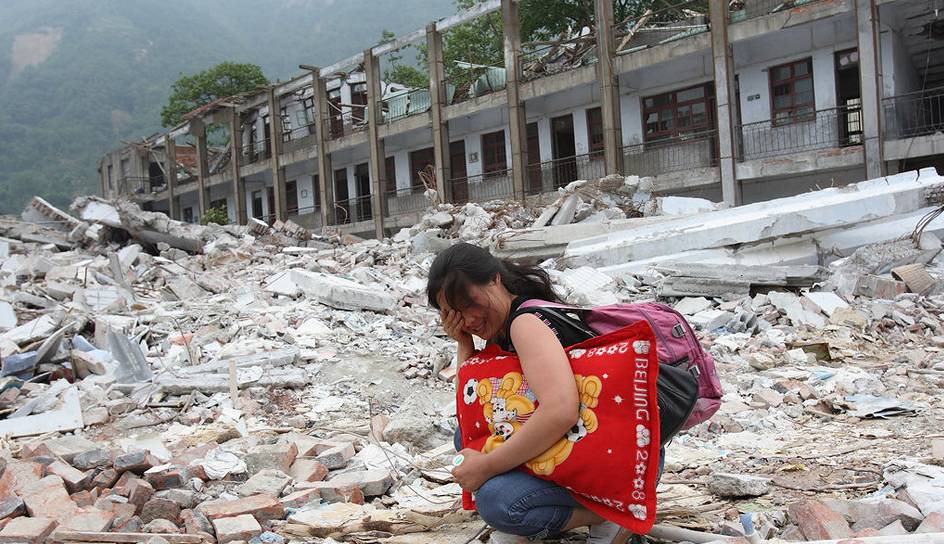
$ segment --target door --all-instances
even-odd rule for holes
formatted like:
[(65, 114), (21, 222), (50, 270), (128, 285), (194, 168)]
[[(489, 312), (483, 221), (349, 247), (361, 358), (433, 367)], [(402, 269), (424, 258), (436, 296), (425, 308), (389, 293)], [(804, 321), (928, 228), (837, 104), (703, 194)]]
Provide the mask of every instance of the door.
[(372, 218), (371, 186), (368, 163), (363, 163), (355, 166), (355, 187), (357, 195), (356, 206), (355, 221), (363, 221)]
[(467, 168), (464, 139), (450, 143), (450, 172), (452, 188), (452, 202), (458, 204), (467, 202), (469, 197)]
[(262, 158), (268, 158), (272, 156), (272, 143), (270, 137), (271, 132), (270, 119), (268, 115), (264, 115), (263, 118), (264, 133), (263, 138), (265, 143), (264, 150), (265, 156)]
[(262, 191), (252, 191), (252, 217), (259, 219), (263, 219), (264, 212), (263, 209), (263, 202)]
[(527, 124), (526, 129), (527, 140), (528, 176), (528, 183), (527, 192), (530, 194), (538, 194), (543, 191), (542, 182), (542, 173), (541, 168), (539, 134), (538, 125), (536, 122)]
[(150, 192), (165, 185), (164, 174), (157, 162), (149, 162), (149, 186), (146, 192)]
[(340, 91), (334, 91), (329, 95), (328, 102), (329, 106), (330, 132), (329, 139), (336, 139), (340, 137), (344, 134)]
[(347, 169), (338, 169), (334, 171), (335, 194), (335, 212), (337, 216), (337, 225), (351, 222), (350, 213), (349, 193), (347, 179)]
[(840, 146), (863, 144), (861, 101), (861, 91), (859, 73), (859, 58), (857, 49), (852, 49), (835, 53), (836, 71), (837, 103), (839, 107), (837, 116), (839, 125), (838, 129)]
[(553, 156), (555, 160), (554, 179), (556, 187), (562, 187), (577, 179), (575, 133), (572, 113), (552, 119), (552, 146)]
[(268, 204), (268, 210), (267, 221), (270, 225), (273, 224), (276, 218), (276, 202), (274, 194), (274, 187), (267, 187), (266, 193)]

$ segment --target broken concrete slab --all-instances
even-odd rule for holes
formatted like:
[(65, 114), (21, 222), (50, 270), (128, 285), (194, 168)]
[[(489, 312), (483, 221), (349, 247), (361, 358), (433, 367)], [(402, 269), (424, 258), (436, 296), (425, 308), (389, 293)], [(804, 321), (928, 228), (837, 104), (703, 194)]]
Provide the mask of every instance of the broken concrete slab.
[(396, 305), (396, 300), (391, 296), (381, 291), (364, 286), (354, 281), (340, 277), (294, 268), (291, 272), (291, 278), (306, 295), (322, 303), (335, 308), (346, 310), (369, 310), (379, 312), (386, 312), (392, 310)]
[(14, 437), (37, 435), (58, 431), (72, 431), (83, 427), (82, 411), (77, 387), (69, 387), (62, 396), (61, 407), (41, 414), (9, 419), (0, 421), (0, 435), (8, 435)]
[(836, 294), (831, 292), (807, 292), (802, 295), (802, 299), (809, 301), (812, 305), (818, 311), (831, 318), (838, 309), (849, 307), (848, 303)]
[(60, 320), (57, 316), (49, 314), (44, 314), (30, 321), (12, 329), (0, 335), (0, 339), (5, 340), (20, 345), (28, 344), (37, 340), (44, 339), (55, 332), (59, 326)]

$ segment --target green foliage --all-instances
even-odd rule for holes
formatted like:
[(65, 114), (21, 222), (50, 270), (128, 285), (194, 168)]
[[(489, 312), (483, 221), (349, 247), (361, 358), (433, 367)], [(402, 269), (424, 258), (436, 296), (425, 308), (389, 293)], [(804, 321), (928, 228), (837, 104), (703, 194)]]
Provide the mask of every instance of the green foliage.
[[(385, 69), (382, 78), (385, 82), (398, 84), (413, 88), (424, 88), (428, 86), (429, 78), (428, 69), (426, 71), (425, 46), (416, 46), (416, 65), (403, 64), (403, 52), (414, 47), (409, 47), (387, 54), (385, 60), (390, 64), (389, 68)], [(378, 45), (395, 41), (395, 34), (391, 31), (383, 29)]]
[(199, 222), (203, 225), (214, 224), (221, 225), (225, 225), (229, 223), (229, 219), (227, 210), (225, 206), (217, 207), (208, 209)]
[(181, 120), (182, 116), (196, 108), (216, 100), (255, 89), (269, 84), (260, 66), (252, 64), (244, 64), (229, 62), (223, 62), (209, 69), (178, 79), (172, 86), (167, 105), (161, 111), (161, 121), (163, 126), (170, 127), (177, 125)]

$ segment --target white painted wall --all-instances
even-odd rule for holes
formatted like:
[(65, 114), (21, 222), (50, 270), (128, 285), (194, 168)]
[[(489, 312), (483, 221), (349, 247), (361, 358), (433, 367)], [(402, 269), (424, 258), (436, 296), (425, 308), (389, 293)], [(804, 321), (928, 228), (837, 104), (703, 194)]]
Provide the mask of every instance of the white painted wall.
[(880, 37), (881, 49), (881, 67), (884, 98), (900, 95), (919, 90), (921, 86), (921, 77), (917, 67), (913, 65), (911, 57), (902, 42), (900, 34), (895, 30), (888, 28), (882, 25)]

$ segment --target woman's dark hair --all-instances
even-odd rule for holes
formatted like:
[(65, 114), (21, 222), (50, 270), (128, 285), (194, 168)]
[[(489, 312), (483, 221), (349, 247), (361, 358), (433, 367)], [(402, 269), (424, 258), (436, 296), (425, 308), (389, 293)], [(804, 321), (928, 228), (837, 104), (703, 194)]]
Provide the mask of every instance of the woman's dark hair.
[(507, 290), (514, 295), (540, 299), (555, 302), (561, 302), (554, 291), (548, 273), (538, 266), (529, 266), (494, 257), (487, 250), (468, 243), (458, 243), (441, 252), (436, 258), (430, 268), (428, 277), (427, 294), (430, 306), (440, 310), (437, 298), (441, 290), (449, 306), (459, 309), (468, 307), (471, 303), (469, 296), (469, 288), (474, 285), (485, 285), (500, 274), (502, 283)]

